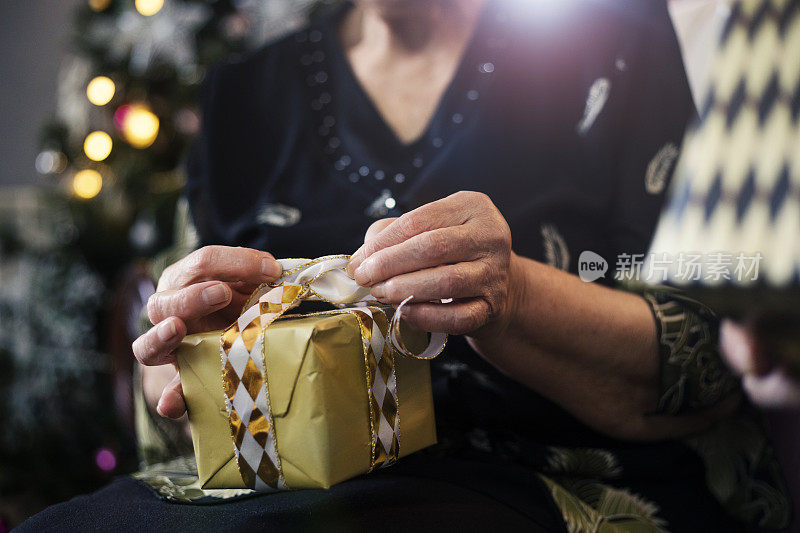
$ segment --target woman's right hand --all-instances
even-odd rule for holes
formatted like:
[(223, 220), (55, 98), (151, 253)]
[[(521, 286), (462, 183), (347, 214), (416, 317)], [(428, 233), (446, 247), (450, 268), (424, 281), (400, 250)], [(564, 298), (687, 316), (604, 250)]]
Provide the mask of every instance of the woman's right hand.
[[(250, 294), (260, 284), (276, 280), (282, 274), (282, 267), (271, 254), (253, 249), (221, 246), (206, 246), (193, 252), (181, 260), (165, 269), (158, 283), (157, 291), (147, 302), (148, 317), (154, 326), (134, 341), (132, 347), (137, 360), (145, 366), (157, 366), (175, 363), (174, 351), (187, 334), (209, 331), (226, 327), (237, 317)], [(157, 405), (158, 414), (170, 418), (180, 418), (186, 411), (179, 375), (176, 373), (173, 379), (164, 387)]]

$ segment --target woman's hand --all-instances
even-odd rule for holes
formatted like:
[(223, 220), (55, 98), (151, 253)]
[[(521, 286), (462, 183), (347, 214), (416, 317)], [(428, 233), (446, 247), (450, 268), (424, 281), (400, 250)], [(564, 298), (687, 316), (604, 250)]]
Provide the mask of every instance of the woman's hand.
[[(352, 256), (348, 271), (360, 285), (371, 287), (371, 294), (384, 303), (398, 304), (413, 294), (413, 299), (404, 310), (404, 318), (425, 330), (458, 334), (473, 334), (488, 327), (502, 324), (510, 312), (510, 284), (513, 256), (511, 248), (511, 236), (508, 224), (490, 199), (482, 193), (462, 191), (420, 207), (397, 218), (377, 221), (368, 232), (363, 246)], [(445, 304), (437, 302), (453, 298), (453, 302)]]
[(770, 408), (800, 408), (800, 379), (793, 377), (772, 357), (757, 334), (730, 320), (723, 320), (720, 329), (720, 343), (721, 351), (730, 367), (742, 375), (742, 385), (749, 398), (757, 405)]
[[(141, 364), (148, 366), (157, 366), (175, 363), (174, 351), (187, 334), (224, 328), (236, 318), (249, 295), (259, 284), (277, 279), (282, 274), (282, 267), (270, 254), (253, 249), (218, 246), (208, 246), (197, 250), (166, 269), (159, 280), (157, 291), (149, 300), (147, 306), (148, 315), (154, 326), (132, 343), (133, 352)], [(179, 418), (186, 410), (179, 375), (175, 374), (172, 380), (163, 389), (157, 407), (159, 414), (171, 418)], [(159, 375), (163, 380), (163, 372), (153, 373), (154, 380)], [(145, 383), (145, 391), (153, 389)]]
[[(596, 430), (621, 440), (657, 440), (681, 437), (703, 429), (732, 410), (739, 400), (735, 396), (706, 411), (678, 417), (649, 415), (656, 408), (659, 382), (659, 356), (656, 326), (648, 304), (638, 295), (582, 281), (576, 276), (513, 253), (508, 224), (487, 196), (472, 192), (460, 192), (395, 218), (375, 222), (368, 232), (363, 246), (354, 254), (347, 269), (359, 284), (371, 287), (374, 297), (396, 305), (412, 294), (415, 302), (403, 316), (426, 330), (466, 335), (473, 350), (502, 372), (553, 401)], [(454, 298), (452, 303), (442, 304), (431, 301)]]

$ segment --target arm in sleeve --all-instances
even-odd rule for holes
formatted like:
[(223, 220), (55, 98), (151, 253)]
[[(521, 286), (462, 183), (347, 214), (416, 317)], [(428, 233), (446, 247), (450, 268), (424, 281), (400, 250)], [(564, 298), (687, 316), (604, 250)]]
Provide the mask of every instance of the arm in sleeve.
[[(664, 200), (664, 193), (679, 154), (679, 149), (686, 125), (695, 112), (677, 41), (671, 26), (663, 25), (652, 32), (650, 43), (633, 64), (632, 75), (640, 77), (628, 94), (629, 107), (623, 132), (625, 145), (619, 165), (617, 190), (609, 218), (613, 249), (617, 258), (626, 257), (641, 261), (646, 253)], [(686, 414), (714, 406), (738, 389), (738, 380), (723, 363), (718, 347), (718, 319), (708, 307), (671, 288), (638, 288), (634, 290), (643, 297), (651, 309), (656, 325), (659, 350), (659, 392), (654, 414)], [(661, 46), (653, 46), (653, 35), (658, 35)], [(665, 11), (663, 19), (669, 21)]]

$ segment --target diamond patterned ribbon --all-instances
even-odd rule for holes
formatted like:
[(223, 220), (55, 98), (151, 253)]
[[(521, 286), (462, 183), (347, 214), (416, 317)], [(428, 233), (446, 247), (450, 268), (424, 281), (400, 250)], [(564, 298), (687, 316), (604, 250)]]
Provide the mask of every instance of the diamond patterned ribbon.
[(270, 403), (264, 348), (265, 329), (284, 313), (304, 300), (323, 300), (338, 306), (354, 305), (358, 307), (338, 311), (351, 313), (357, 318), (361, 331), (365, 360), (372, 439), (371, 469), (391, 465), (399, 456), (399, 405), (394, 359), (396, 354), (423, 359), (435, 358), (444, 348), (446, 334), (432, 333), (427, 348), (420, 354), (413, 354), (403, 345), (400, 333), (400, 321), (403, 307), (410, 298), (400, 304), (390, 322), (381, 308), (366, 306), (367, 302), (375, 301), (367, 289), (359, 286), (344, 272), (350, 256), (340, 255), (313, 259), (283, 259), (284, 273), (276, 283), (261, 286), (250, 296), (239, 318), (223, 332), (221, 342), (222, 376), (228, 415), (239, 470), (247, 487), (262, 491), (282, 490), (288, 488), (283, 475)]
[[(796, 0), (742, 0), (736, 2), (722, 35), (712, 71), (711, 86), (700, 111), (700, 120), (687, 134), (667, 205), (659, 223), (651, 249), (654, 254), (667, 253), (674, 257), (684, 253), (698, 252), (711, 255), (722, 250), (763, 254), (762, 270), (768, 284), (782, 287), (800, 280), (800, 2)], [(742, 285), (753, 283), (754, 279), (731, 279), (731, 283)], [(681, 278), (672, 272), (669, 280), (681, 284)]]

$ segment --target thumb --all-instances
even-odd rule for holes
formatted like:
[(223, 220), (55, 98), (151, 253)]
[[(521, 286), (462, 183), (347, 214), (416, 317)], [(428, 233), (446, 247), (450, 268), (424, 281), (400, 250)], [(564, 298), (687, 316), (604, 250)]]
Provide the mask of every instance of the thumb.
[(171, 380), (169, 384), (165, 386), (157, 407), (157, 411), (161, 416), (173, 419), (180, 418), (186, 411), (186, 407), (183, 395), (182, 386), (180, 379), (180, 374), (176, 373), (175, 377)]
[[(371, 224), (367, 230), (363, 241), (366, 242), (375, 236), (397, 219), (397, 217), (380, 219)], [(356, 262), (361, 263), (359, 262), (365, 258), (360, 257), (363, 253), (363, 244), (352, 256), (350, 262), (347, 267), (348, 274), (352, 277), (356, 266), (357, 266)]]

